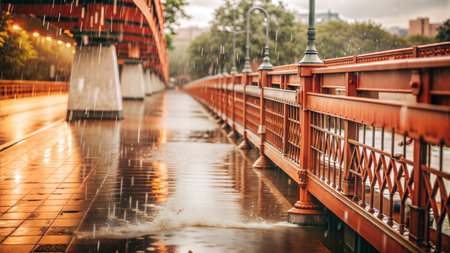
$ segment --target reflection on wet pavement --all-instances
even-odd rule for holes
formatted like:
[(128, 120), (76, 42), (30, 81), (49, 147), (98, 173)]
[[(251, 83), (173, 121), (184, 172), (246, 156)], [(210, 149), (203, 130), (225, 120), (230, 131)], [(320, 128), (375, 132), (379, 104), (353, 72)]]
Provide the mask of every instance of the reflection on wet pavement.
[(0, 100), (0, 145), (13, 141), (17, 141), (34, 132), (50, 124), (65, 118), (67, 109), (67, 94), (56, 95), (32, 97), (24, 98)]
[(2, 152), (2, 167), (1, 204), (2, 218), (0, 222), (1, 241), (0, 250), (8, 249), (12, 246), (20, 246), (26, 251), (33, 249), (37, 252), (64, 251), (70, 243), (69, 252), (196, 252), (288, 252), (295, 251), (328, 252), (321, 242), (325, 234), (323, 228), (299, 227), (285, 223), (287, 211), (295, 200), (296, 185), (278, 170), (254, 170), (249, 160), (257, 154), (245, 155), (221, 132), (198, 103), (184, 93), (168, 92), (147, 97), (144, 102), (134, 101), (124, 101), (124, 119), (120, 121), (78, 121), (70, 123), (62, 123), (9, 149)]

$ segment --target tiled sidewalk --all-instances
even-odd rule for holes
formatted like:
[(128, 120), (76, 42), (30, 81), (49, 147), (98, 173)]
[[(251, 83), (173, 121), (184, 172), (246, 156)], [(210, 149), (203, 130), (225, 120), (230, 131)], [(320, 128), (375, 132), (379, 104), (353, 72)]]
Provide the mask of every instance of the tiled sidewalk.
[(0, 153), (1, 157), (0, 226), (0, 252), (62, 252), (73, 239), (74, 233), (80, 225), (83, 217), (96, 196), (96, 192), (88, 189), (98, 189), (108, 173), (92, 169), (99, 157), (82, 157), (79, 144), (73, 142), (73, 129), (64, 122), (42, 132)]

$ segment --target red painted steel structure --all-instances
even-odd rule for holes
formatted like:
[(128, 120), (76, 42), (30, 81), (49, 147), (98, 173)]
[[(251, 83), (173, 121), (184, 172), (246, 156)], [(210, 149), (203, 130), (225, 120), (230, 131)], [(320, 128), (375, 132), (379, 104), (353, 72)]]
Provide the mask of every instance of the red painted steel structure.
[(1, 2), (2, 9), (14, 13), (31, 14), (42, 19), (44, 23), (48, 23), (69, 32), (76, 39), (79, 44), (83, 42), (89, 45), (105, 45), (112, 44), (116, 46), (118, 59), (124, 61), (143, 61), (145, 67), (149, 67), (161, 76), (162, 80), (168, 83), (168, 64), (164, 31), (164, 22), (163, 7), (160, 0), (77, 0), (73, 1), (55, 0), (7, 0)]
[[(376, 53), (326, 60), (324, 65), (291, 65), (275, 67), (273, 71), (262, 70), (256, 73), (204, 78), (186, 85), (184, 90), (193, 96), (210, 109), (236, 132), (243, 136), (242, 148), (248, 141), (260, 149), (261, 156), (268, 158), (299, 183), (299, 199), (291, 213), (312, 214), (320, 212), (319, 201), (379, 250), (383, 252), (411, 252), (441, 251), (450, 248), (448, 221), (450, 217), (450, 161), (450, 42)], [(392, 93), (399, 99), (392, 100)], [(254, 167), (263, 167), (256, 163)]]

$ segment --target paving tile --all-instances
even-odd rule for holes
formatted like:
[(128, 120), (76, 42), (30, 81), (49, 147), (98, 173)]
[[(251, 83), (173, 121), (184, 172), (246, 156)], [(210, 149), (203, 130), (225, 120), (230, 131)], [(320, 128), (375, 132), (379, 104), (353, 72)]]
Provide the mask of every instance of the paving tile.
[(48, 200), (66, 200), (71, 199), (72, 195), (73, 194), (53, 194), (48, 197)]
[(16, 206), (11, 208), (7, 211), (10, 212), (32, 212), (38, 207), (36, 206)]
[(22, 226), (18, 228), (10, 235), (13, 236), (32, 236), (43, 235), (45, 231), (45, 228), (43, 227), (22, 227)]
[(13, 227), (9, 228), (0, 228), (0, 236), (6, 236), (10, 234), (15, 228)]
[(64, 199), (65, 200), (47, 200), (43, 202), (44, 205), (55, 206), (62, 206), (64, 205), (69, 201)]
[(53, 225), (55, 226), (66, 227), (73, 227), (78, 225), (80, 221), (80, 219), (57, 219)]
[(0, 246), (0, 253), (4, 253), (2, 252), (9, 253), (18, 253), (31, 252), (31, 251), (35, 245), (34, 244), (30, 245), (7, 245), (3, 244), (1, 245)]
[(40, 219), (53, 219), (57, 217), (59, 213), (60, 212), (34, 212), (33, 214), (33, 218)]
[(55, 253), (65, 252), (67, 245), (65, 244), (41, 244), (43, 245), (38, 245), (34, 251), (34, 252), (38, 252)]
[(24, 221), (22, 220), (0, 220), (0, 228), (7, 227), (16, 227)]
[(8, 212), (2, 215), (1, 214), (0, 220), (14, 220), (16, 219), (21, 220), (25, 219), (29, 217), (31, 213), (22, 213)]
[(46, 234), (49, 235), (71, 235), (69, 236), (75, 235), (75, 233), (77, 229), (77, 227), (61, 227), (53, 226), (49, 228)]
[(39, 243), (40, 244), (68, 244), (72, 238), (74, 236), (60, 235), (47, 235), (43, 237)]
[(50, 219), (33, 219), (31, 220), (26, 220), (23, 224), (22, 226), (25, 227), (43, 227), (47, 226), (47, 227), (51, 224), (52, 220)]
[(42, 236), (8, 236), (2, 243), (3, 245), (10, 244), (36, 244), (41, 237)]
[(43, 205), (36, 209), (37, 212), (58, 212), (64, 207), (60, 206), (53, 205), (51, 206)]

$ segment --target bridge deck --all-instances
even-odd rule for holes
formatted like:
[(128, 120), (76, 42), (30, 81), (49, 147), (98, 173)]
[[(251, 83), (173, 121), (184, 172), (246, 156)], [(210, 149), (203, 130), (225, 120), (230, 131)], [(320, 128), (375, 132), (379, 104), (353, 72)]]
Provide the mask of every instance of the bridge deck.
[(253, 170), (243, 155), (210, 120), (202, 107), (187, 95), (181, 93), (170, 92), (157, 94), (140, 101), (124, 101), (124, 119), (120, 121), (91, 121), (61, 122), (1, 152), (0, 217), (0, 252), (61, 252), (67, 250), (71, 252), (119, 252), (144, 250), (170, 252), (177, 250), (198, 252), (211, 250), (257, 252), (263, 249), (270, 249), (274, 252), (289, 252), (300, 248), (313, 252), (330, 252), (324, 245), (324, 228), (306, 228), (294, 227), (278, 222), (286, 220), (286, 212), (296, 197), (296, 185), (288, 184), (289, 178), (273, 170)]

